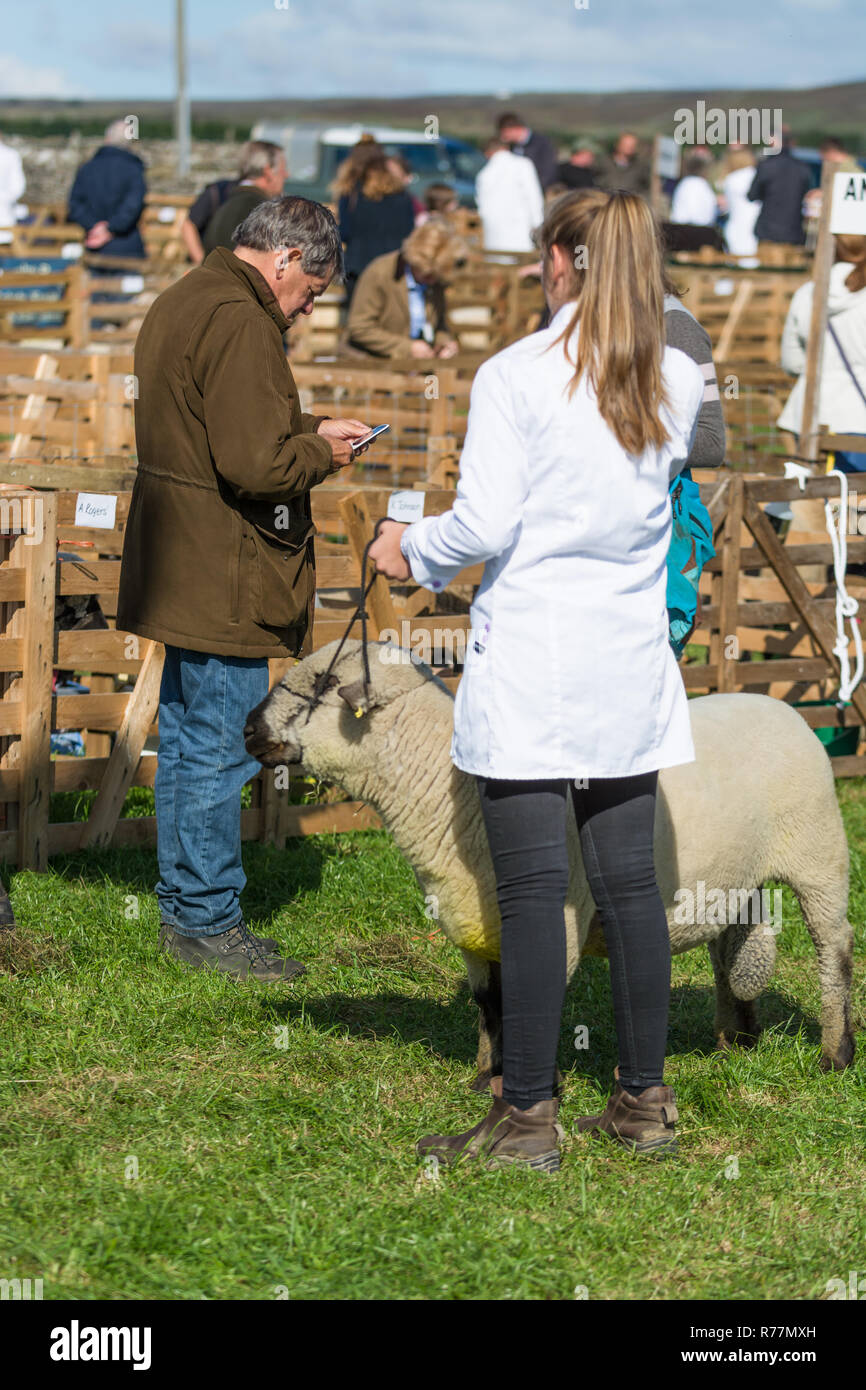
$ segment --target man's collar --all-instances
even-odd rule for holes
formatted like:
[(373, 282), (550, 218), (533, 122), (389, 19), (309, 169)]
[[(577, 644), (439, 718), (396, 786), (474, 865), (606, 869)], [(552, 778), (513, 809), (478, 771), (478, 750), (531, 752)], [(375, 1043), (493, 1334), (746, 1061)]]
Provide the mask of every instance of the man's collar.
[(246, 283), (250, 291), (276, 323), (281, 333), (286, 332), (290, 325), (290, 321), (283, 313), (273, 292), (261, 272), (249, 263), (239, 258), (230, 249), (223, 247), (217, 247), (208, 255), (203, 263), (204, 268), (231, 274), (238, 280)]

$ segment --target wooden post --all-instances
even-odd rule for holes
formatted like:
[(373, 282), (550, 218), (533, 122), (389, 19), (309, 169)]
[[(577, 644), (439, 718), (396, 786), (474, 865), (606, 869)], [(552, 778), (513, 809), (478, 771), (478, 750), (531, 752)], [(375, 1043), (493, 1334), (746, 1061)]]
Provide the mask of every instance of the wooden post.
[[(275, 781), (279, 768), (263, 767), (259, 775), (260, 797), (260, 841), (284, 849), (288, 837), (290, 817), (289, 788), (278, 788)], [(294, 657), (270, 659), (269, 664), (269, 690), (278, 684), (295, 663)]]
[(738, 643), (733, 658), (726, 653), (727, 640), (733, 635), (736, 643), (740, 566), (741, 538), (743, 515), (744, 481), (742, 475), (736, 475), (730, 480), (729, 499), (722, 544), (722, 574), (719, 589), (719, 644), (717, 656), (717, 688), (721, 692), (734, 690), (736, 665), (739, 658)]
[(157, 713), (164, 655), (162, 643), (149, 642), (134, 689), (130, 696), (101, 785), (82, 836), (82, 847), (102, 848), (108, 845), (114, 833), (127, 792), (137, 769), (148, 733)]
[(659, 153), (661, 136), (658, 134), (654, 135), (651, 167), (650, 194), (650, 205), (657, 218), (661, 218), (661, 177), (658, 171)]
[(717, 344), (713, 352), (716, 360), (724, 362), (730, 354), (735, 334), (742, 316), (751, 297), (754, 282), (750, 280), (743, 280), (739, 285)]
[[(57, 404), (50, 406), (44, 396), (34, 394), (27, 396), (21, 413), (22, 420), (39, 420), (57, 414)], [(37, 362), (33, 376), (35, 381), (47, 381), (58, 376), (59, 360), (55, 357), (42, 353)], [(9, 458), (19, 459), (25, 456), (31, 447), (32, 435), (27, 430), (16, 433), (11, 444)]]
[(18, 862), (20, 867), (42, 871), (47, 867), (50, 784), (51, 775), (50, 742), (52, 715), (52, 679), (54, 659), (54, 625), (57, 535), (57, 498), (52, 492), (33, 495), (33, 506), (38, 509), (36, 519), (41, 522), (41, 538), (29, 545), (30, 536), (25, 541), (25, 624), (22, 692), (22, 711), (18, 843)]
[[(355, 558), (360, 568), (364, 549), (373, 536), (374, 523), (370, 514), (366, 496), (361, 490), (341, 500), (339, 504), (339, 509), (345, 525), (347, 536)], [(367, 608), (375, 630), (369, 637), (378, 637), (384, 629), (400, 630), (387, 579), (380, 574), (372, 585), (367, 601)], [(368, 583), (372, 574), (372, 570), (368, 575)]]
[(830, 274), (834, 258), (834, 239), (830, 231), (834, 169), (832, 161), (824, 160), (821, 183), (822, 203), (813, 274), (813, 297), (806, 363), (803, 408), (798, 446), (801, 457), (817, 462), (819, 454), (819, 432), (820, 385), (827, 318), (827, 302)]

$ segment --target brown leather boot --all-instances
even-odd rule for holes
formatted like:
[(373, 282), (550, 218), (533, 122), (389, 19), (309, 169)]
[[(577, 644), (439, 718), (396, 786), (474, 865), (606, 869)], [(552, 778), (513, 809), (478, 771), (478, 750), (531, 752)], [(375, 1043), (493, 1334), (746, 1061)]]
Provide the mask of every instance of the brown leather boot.
[(673, 1088), (665, 1085), (648, 1087), (635, 1097), (623, 1088), (617, 1079), (615, 1090), (602, 1114), (578, 1118), (577, 1131), (595, 1136), (604, 1135), (617, 1141), (632, 1152), (663, 1155), (675, 1152), (677, 1147), (674, 1128), (678, 1115)]
[(560, 1168), (559, 1145), (565, 1134), (557, 1121), (558, 1101), (553, 1099), (538, 1102), (525, 1112), (497, 1097), (486, 1117), (472, 1129), (456, 1136), (426, 1135), (417, 1142), (416, 1151), (421, 1158), (435, 1157), (439, 1162), (450, 1165), (460, 1159), (481, 1159), (487, 1170), (522, 1163), (537, 1171), (554, 1172)]

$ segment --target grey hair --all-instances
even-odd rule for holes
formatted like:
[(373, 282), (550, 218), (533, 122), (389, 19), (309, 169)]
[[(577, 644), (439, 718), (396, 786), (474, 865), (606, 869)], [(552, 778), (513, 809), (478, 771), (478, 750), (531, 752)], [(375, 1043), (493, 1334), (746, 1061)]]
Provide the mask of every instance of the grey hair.
[(129, 143), (129, 138), (127, 132), (127, 124), (125, 118), (120, 118), (111, 122), (105, 129), (104, 139), (107, 144), (119, 146), (125, 145)]
[(242, 149), (239, 173), (239, 180), (252, 180), (260, 177), (269, 170), (275, 168), (279, 161), (285, 154), (283, 147), (275, 143), (267, 141), (252, 140), (245, 143)]
[(342, 244), (338, 226), (331, 212), (321, 204), (299, 196), (284, 196), (260, 202), (233, 232), (233, 241), (236, 246), (258, 251), (276, 251), (284, 247), (301, 249), (301, 266), (304, 272), (312, 275), (342, 277), (344, 273)]

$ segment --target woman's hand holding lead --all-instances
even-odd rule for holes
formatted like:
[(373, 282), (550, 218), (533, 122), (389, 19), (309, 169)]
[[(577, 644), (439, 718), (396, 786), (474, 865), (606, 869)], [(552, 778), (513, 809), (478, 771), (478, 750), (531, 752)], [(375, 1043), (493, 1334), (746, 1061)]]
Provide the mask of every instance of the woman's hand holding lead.
[(401, 537), (406, 528), (405, 524), (386, 519), (381, 523), (378, 535), (369, 552), (369, 558), (374, 563), (377, 573), (394, 580), (405, 581), (411, 578), (411, 571), (408, 563), (400, 548)]

